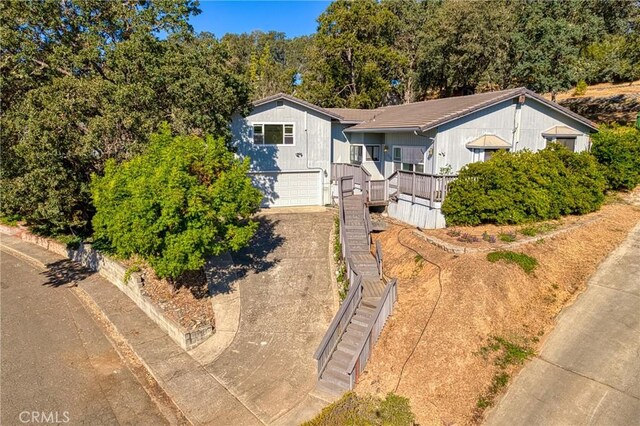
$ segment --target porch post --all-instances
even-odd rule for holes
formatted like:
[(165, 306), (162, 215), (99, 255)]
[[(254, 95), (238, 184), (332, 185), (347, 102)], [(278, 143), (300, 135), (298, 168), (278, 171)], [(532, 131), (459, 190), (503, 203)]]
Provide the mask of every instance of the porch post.
[(412, 203), (415, 203), (415, 188), (416, 176), (415, 172), (412, 172)]

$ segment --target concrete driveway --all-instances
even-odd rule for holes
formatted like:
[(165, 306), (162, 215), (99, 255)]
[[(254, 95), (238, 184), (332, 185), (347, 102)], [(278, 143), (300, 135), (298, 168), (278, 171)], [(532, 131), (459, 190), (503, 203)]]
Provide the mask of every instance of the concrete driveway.
[(297, 424), (320, 409), (327, 402), (310, 394), (316, 386), (316, 362), (312, 357), (338, 306), (330, 269), (330, 232), (333, 225), (333, 213), (326, 211), (300, 213), (288, 208), (285, 214), (273, 210), (261, 217), (261, 229), (250, 247), (233, 256), (233, 267), (218, 258), (220, 268), (213, 272), (216, 287), (212, 289), (216, 318), (217, 335), (190, 353), (263, 423)]
[(640, 225), (637, 225), (623, 244), (603, 263), (590, 281), (587, 289), (572, 306), (564, 311), (539, 356), (524, 368), (499, 404), (488, 417), (486, 425), (631, 425), (640, 423)]

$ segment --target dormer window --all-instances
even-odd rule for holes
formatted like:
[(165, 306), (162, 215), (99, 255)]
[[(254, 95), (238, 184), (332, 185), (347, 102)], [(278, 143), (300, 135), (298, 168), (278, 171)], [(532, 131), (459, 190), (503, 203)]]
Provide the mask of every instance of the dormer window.
[(482, 161), (488, 161), (494, 154), (500, 150), (508, 150), (511, 148), (511, 144), (503, 139), (495, 135), (485, 134), (467, 143), (466, 147), (470, 149), (478, 150), (483, 153)]
[(566, 126), (556, 126), (549, 129), (542, 133), (542, 136), (546, 139), (547, 144), (553, 142), (557, 143), (565, 147), (570, 151), (575, 152), (576, 143), (577, 137), (583, 135), (578, 131)]

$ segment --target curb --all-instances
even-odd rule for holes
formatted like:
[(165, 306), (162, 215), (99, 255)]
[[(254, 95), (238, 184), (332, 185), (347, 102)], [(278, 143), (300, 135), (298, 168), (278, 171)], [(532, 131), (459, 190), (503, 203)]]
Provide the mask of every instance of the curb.
[(0, 251), (4, 251), (4, 252), (19, 258), (24, 261), (37, 268), (38, 269), (47, 269), (47, 265), (43, 262), (36, 259), (20, 251), (8, 246), (4, 244), (0, 240)]

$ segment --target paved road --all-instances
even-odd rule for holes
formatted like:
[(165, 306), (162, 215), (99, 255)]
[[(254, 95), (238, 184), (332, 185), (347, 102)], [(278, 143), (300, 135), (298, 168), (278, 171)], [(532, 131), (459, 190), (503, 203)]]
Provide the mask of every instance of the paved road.
[(635, 425), (640, 424), (640, 225), (638, 225), (625, 242), (604, 262), (590, 281), (587, 289), (574, 304), (562, 314), (555, 329), (544, 346), (540, 355), (524, 368), (504, 397), (488, 418), (487, 425)]
[(168, 423), (131, 372), (123, 363), (102, 330), (89, 315), (73, 291), (35, 267), (4, 252), (0, 252), (1, 316), (1, 341), (2, 365), (0, 379), (2, 383), (1, 402), (1, 425), (12, 425), (54, 423), (104, 425), (124, 424), (157, 425)]

